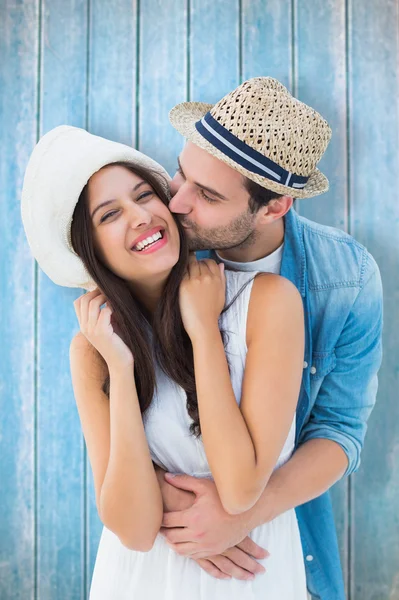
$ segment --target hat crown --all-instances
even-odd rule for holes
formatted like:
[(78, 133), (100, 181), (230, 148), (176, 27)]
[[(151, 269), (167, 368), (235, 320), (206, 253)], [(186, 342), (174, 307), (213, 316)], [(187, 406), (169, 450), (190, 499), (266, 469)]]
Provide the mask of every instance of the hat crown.
[(324, 153), (331, 137), (331, 130), (327, 122), (318, 112), (292, 96), (284, 85), (272, 77), (258, 77), (246, 81), (233, 91), (225, 96), (211, 108), (210, 115), (236, 137), (258, 152), (270, 159), (284, 169), (301, 176), (308, 177), (314, 172), (316, 165)]

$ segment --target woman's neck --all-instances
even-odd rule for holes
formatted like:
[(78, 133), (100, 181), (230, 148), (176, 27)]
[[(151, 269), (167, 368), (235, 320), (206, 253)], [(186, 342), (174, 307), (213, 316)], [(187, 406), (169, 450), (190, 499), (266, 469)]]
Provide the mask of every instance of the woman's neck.
[(167, 280), (169, 275), (169, 271), (164, 277), (155, 279), (151, 281), (132, 282), (130, 285), (132, 290), (139, 301), (149, 312), (150, 314), (154, 313), (162, 295)]

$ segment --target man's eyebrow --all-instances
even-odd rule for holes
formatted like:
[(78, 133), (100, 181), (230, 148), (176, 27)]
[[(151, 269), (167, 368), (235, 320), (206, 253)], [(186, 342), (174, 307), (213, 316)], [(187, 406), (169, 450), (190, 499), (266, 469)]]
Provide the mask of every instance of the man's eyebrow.
[[(99, 209), (110, 204), (111, 204), (117, 200), (115, 199), (111, 199), (103, 202), (96, 207), (93, 212), (91, 216), (92, 220), (94, 216)], [(132, 193), (137, 191), (141, 186), (147, 184), (148, 182), (143, 180), (142, 181), (135, 185), (132, 189)]]
[[(193, 181), (195, 182), (193, 183), (198, 187), (207, 191), (213, 195), (223, 200), (227, 200), (227, 198), (215, 190), (204, 185), (198, 182)], [(177, 159), (179, 170), (182, 176), (183, 176), (185, 180), (186, 178), (183, 171), (179, 157), (177, 157)]]

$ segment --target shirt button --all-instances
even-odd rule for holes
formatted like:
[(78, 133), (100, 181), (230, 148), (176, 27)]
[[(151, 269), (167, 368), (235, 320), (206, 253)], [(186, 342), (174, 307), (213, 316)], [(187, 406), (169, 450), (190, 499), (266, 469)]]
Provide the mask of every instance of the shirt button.
[(305, 370), (308, 366), (308, 363), (305, 361), (304, 360), (303, 367)]
[(310, 370), (311, 374), (315, 374), (317, 371), (317, 370), (313, 365)]
[(307, 555), (306, 557), (306, 561), (310, 562), (314, 560), (312, 559), (315, 558), (311, 555)]

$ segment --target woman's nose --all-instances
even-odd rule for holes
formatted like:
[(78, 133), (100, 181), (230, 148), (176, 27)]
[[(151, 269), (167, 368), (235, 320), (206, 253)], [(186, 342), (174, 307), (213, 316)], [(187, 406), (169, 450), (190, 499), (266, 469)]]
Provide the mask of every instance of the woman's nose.
[(130, 216), (130, 226), (134, 229), (149, 225), (152, 219), (152, 215), (149, 211), (142, 207), (135, 205)]

